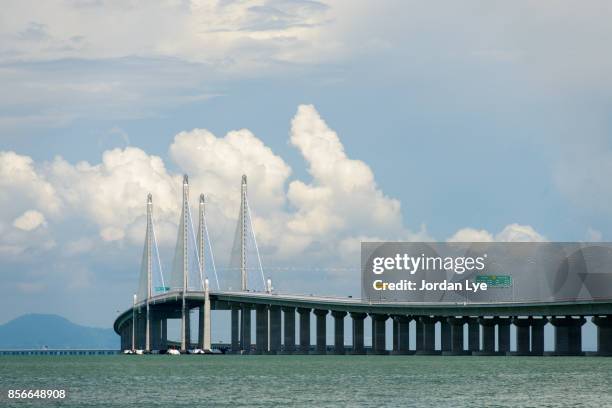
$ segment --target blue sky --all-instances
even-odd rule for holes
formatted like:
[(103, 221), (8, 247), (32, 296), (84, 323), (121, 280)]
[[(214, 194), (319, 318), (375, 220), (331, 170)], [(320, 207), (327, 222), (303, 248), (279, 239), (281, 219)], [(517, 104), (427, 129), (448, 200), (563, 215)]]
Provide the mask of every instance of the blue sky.
[[(358, 292), (358, 243), (360, 239), (494, 239), (607, 240), (611, 234), (612, 162), (609, 113), (612, 99), (611, 6), (604, 1), (578, 5), (573, 2), (448, 2), (428, 5), (409, 1), (251, 1), (240, 2), (188, 1), (137, 2), (89, 1), (46, 2), (33, 8), (28, 2), (7, 2), (0, 18), (0, 159), (0, 264), (4, 282), (0, 295), (16, 307), (0, 311), (1, 322), (26, 312), (51, 311), (82, 323), (103, 326), (112, 321), (116, 309), (127, 307), (137, 284), (146, 193), (153, 191), (165, 263), (171, 264), (181, 173), (192, 175), (194, 200), (201, 190), (212, 195), (210, 223), (221, 263), (231, 244), (241, 173), (248, 172), (253, 210), (265, 265), (273, 267), (299, 266), (300, 270), (273, 274), (275, 285), (285, 290), (344, 291)], [(93, 305), (93, 313), (73, 307), (85, 300)]]

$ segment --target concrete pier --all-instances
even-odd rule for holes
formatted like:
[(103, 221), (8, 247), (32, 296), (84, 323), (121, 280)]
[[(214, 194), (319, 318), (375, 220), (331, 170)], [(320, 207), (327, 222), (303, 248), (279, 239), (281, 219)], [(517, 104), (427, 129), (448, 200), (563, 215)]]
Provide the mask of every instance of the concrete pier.
[(555, 349), (552, 355), (563, 356), (573, 356), (584, 355), (581, 349), (581, 343), (582, 337), (581, 332), (582, 326), (587, 320), (583, 317), (574, 318), (570, 316), (564, 317), (554, 317), (550, 319), (551, 324), (555, 327)]
[(480, 326), (478, 322), (478, 319), (474, 317), (470, 317), (467, 321), (468, 327), (468, 351), (471, 353), (478, 352), (480, 349)]
[(544, 353), (544, 326), (548, 323), (548, 319), (545, 317), (541, 318), (535, 318), (531, 320), (531, 355), (542, 356)]
[(257, 305), (255, 309), (256, 311), (256, 343), (255, 354), (263, 354), (267, 352), (268, 348), (268, 310), (266, 305)]
[(166, 316), (164, 314), (161, 319), (161, 349), (164, 350), (168, 348), (167, 321), (168, 323), (168, 321)]
[(308, 354), (310, 350), (310, 309), (306, 308), (298, 308), (297, 311), (299, 315), (300, 326), (299, 331), (300, 339), (299, 354)]
[(203, 349), (204, 349), (204, 331), (205, 317), (204, 319), (205, 309), (204, 304), (201, 304), (198, 308), (198, 338), (197, 345), (198, 343), (198, 348)]
[(450, 317), (446, 320), (450, 326), (451, 338), (451, 351), (444, 351), (442, 355), (462, 355), (466, 354), (464, 351), (464, 331), (463, 329), (466, 322), (466, 318), (462, 317)]
[(612, 356), (612, 315), (605, 316), (593, 316), (592, 321), (597, 327), (597, 350), (596, 354), (600, 356)]
[(281, 310), (280, 306), (269, 306), (269, 344), (268, 353), (273, 354), (278, 354), (281, 350)]
[(295, 352), (295, 313), (295, 307), (284, 307), (282, 308), (284, 323), (284, 337), (283, 341), (284, 343), (284, 347), (283, 354), (291, 354)]
[(352, 354), (365, 354), (364, 341), (364, 320), (367, 315), (364, 313), (351, 313), (352, 322), (353, 346)]
[(412, 354), (409, 347), (410, 329), (409, 325), (413, 318), (409, 316), (400, 315), (393, 317), (394, 329), (394, 335), (393, 354), (404, 355), (408, 354)]
[(150, 338), (151, 340), (151, 350), (161, 350), (161, 320), (158, 312), (154, 312), (152, 313)]
[(233, 353), (238, 353), (240, 350), (241, 341), (240, 332), (240, 307), (236, 305), (232, 305), (231, 310), (231, 340), (230, 351)]
[(241, 352), (247, 354), (251, 352), (251, 306), (247, 304), (241, 304), (241, 319), (240, 338), (241, 336), (240, 346)]
[(435, 350), (435, 325), (437, 321), (437, 318), (427, 316), (423, 316), (415, 320), (417, 323), (417, 338), (415, 354), (424, 355), (433, 355), (440, 354), (440, 352)]
[(332, 311), (332, 316), (334, 320), (334, 354), (345, 354), (344, 337), (344, 319), (348, 312), (338, 311)]
[(452, 348), (451, 341), (451, 327), (446, 318), (441, 318), (440, 320), (441, 346), (441, 352), (443, 353), (447, 352), (451, 352)]
[(375, 314), (371, 315), (374, 334), (374, 339), (372, 353), (375, 354), (387, 354), (386, 349), (386, 321), (389, 316), (385, 314)]
[(510, 352), (510, 330), (511, 318), (498, 318), (497, 320), (498, 328), (497, 326), (498, 332), (498, 352), (502, 354), (506, 354), (506, 353)]
[(191, 347), (191, 328), (190, 313), (190, 309), (186, 307), (185, 323), (184, 327), (185, 345), (185, 349), (190, 349)]
[(495, 348), (495, 330), (498, 319), (494, 318), (489, 318), (479, 317), (478, 322), (482, 328), (482, 348), (477, 352), (473, 352), (474, 355), (496, 355)]
[(313, 313), (315, 314), (316, 318), (316, 347), (315, 354), (326, 354), (326, 317), (329, 312), (323, 309), (315, 309)]
[(533, 318), (524, 318), (514, 317), (512, 321), (516, 328), (516, 352), (512, 353), (512, 354), (520, 356), (525, 356), (530, 355), (530, 329)]

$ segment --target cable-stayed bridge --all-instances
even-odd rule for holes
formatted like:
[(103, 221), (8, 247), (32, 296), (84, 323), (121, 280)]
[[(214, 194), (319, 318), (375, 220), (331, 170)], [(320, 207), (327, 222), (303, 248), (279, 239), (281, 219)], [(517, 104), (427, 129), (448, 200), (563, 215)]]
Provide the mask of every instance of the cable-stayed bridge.
[[(582, 348), (582, 327), (589, 316), (597, 327), (598, 345), (596, 355), (612, 355), (612, 301), (472, 303), (398, 302), (366, 302), (361, 299), (283, 294), (273, 291), (270, 280), (266, 280), (249, 207), (246, 176), (241, 177), (240, 206), (229, 267), (223, 276), (218, 275), (207, 224), (205, 196), (200, 194), (198, 217), (198, 226), (196, 231), (189, 203), (189, 183), (186, 175), (183, 180), (182, 206), (174, 258), (169, 277), (164, 276), (155, 233), (152, 195), (147, 196), (147, 223), (138, 290), (133, 299), (133, 306), (118, 316), (114, 323), (114, 329), (121, 337), (121, 349), (126, 350), (163, 351), (175, 346), (183, 353), (191, 349), (211, 351), (211, 310), (231, 310), (231, 336), (230, 353), (252, 353), (351, 354), (499, 355), (584, 355)], [(554, 328), (554, 352), (544, 352), (544, 326), (550, 323)], [(168, 321), (172, 319), (180, 320), (180, 339), (176, 344), (168, 341)], [(197, 343), (191, 343), (191, 310), (198, 310)], [(329, 314), (334, 320), (333, 344), (327, 345), (327, 321)], [(345, 345), (345, 323), (349, 315), (351, 324), (351, 345)], [(371, 341), (367, 348), (364, 340), (366, 318), (371, 323)], [(386, 328), (390, 320), (392, 328), (392, 348), (387, 351)], [(315, 343), (311, 346), (311, 313), (315, 316)], [(515, 350), (510, 347), (510, 326), (515, 325)], [(255, 345), (252, 341), (251, 321), (255, 311)], [(411, 330), (415, 331), (415, 345), (411, 347), (409, 338)]]

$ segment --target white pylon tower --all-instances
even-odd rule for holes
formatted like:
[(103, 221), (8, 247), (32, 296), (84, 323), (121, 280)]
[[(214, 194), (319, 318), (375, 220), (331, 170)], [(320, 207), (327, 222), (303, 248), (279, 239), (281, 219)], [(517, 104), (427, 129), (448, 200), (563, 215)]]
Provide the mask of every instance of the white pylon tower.
[(186, 309), (186, 295), (188, 283), (188, 239), (189, 207), (189, 193), (188, 176), (184, 174), (183, 183), (183, 197), (182, 210), (183, 218), (182, 223), (183, 227), (182, 236), (183, 241), (182, 245), (183, 255), (182, 303), (181, 324), (181, 350), (187, 350), (187, 348), (189, 339), (186, 338), (186, 333), (187, 321), (189, 315)]
[(153, 237), (152, 214), (152, 195), (149, 193), (147, 197), (147, 220), (146, 243), (146, 264), (147, 276), (146, 309), (146, 332), (145, 351), (151, 351), (150, 336), (151, 323), (150, 320), (150, 299), (152, 296), (152, 245)]
[(205, 222), (206, 210), (206, 202), (204, 194), (201, 194), (199, 204), (199, 218), (198, 241), (198, 250), (200, 270), (200, 276), (203, 287), (204, 293), (203, 313), (200, 314), (200, 318), (203, 319), (202, 349), (207, 351), (211, 349), (211, 321), (209, 287), (209, 281), (206, 277), (205, 262), (206, 234), (206, 226)]
[(247, 176), (243, 174), (241, 185), (241, 196), (240, 219), (240, 261), (241, 283), (241, 290), (246, 292), (247, 288), (246, 251), (247, 227)]
[(205, 297), (204, 304), (204, 329), (203, 350), (207, 351), (211, 350), (211, 312), (209, 290), (209, 280), (205, 278), (204, 283), (204, 293)]

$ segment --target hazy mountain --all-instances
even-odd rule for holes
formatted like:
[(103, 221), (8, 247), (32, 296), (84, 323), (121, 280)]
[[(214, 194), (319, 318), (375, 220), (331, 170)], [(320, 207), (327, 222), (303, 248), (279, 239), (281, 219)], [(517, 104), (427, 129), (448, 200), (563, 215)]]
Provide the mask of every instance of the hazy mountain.
[(77, 349), (119, 349), (119, 337), (112, 329), (94, 328), (77, 325), (60, 316), (44, 314), (26, 314), (0, 326), (0, 349), (39, 349), (45, 347), (52, 349), (62, 349), (66, 348)]

